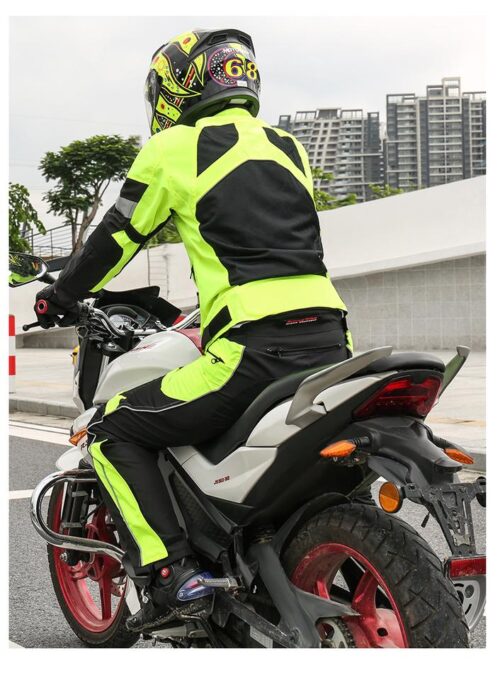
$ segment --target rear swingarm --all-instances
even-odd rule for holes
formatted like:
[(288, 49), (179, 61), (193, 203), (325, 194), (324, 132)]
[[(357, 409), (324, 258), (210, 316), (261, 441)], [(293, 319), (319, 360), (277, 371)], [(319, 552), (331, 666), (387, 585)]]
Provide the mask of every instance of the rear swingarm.
[(322, 620), (348, 616), (358, 616), (356, 612), (346, 603), (327, 600), (302, 590), (293, 585), (286, 575), (270, 536), (268, 540), (262, 540), (252, 545), (247, 558), (258, 568), (256, 570), (280, 615), (280, 622), (276, 627), (236, 597), (216, 591), (213, 622), (224, 628), (231, 613), (246, 623), (270, 642), (274, 642), (283, 647), (294, 648), (320, 648), (321, 640), (316, 624)]

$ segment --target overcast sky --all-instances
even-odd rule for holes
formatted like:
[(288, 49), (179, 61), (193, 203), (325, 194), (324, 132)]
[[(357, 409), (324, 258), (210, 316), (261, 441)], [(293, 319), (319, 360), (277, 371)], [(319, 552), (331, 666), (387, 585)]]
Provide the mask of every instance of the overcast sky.
[[(483, 17), (330, 17), (244, 17), (14, 17), (10, 24), (10, 180), (28, 185), (34, 203), (48, 227), (58, 226), (62, 219), (46, 215), (41, 197), (47, 186), (36, 167), (45, 151), (94, 134), (138, 134), (145, 140), (148, 134), (143, 97), (143, 86), (151, 55), (158, 46), (177, 34), (197, 27), (208, 28), (237, 27), (249, 32), (253, 37), (262, 83), (260, 116), (275, 125), (280, 114), (322, 107), (362, 108), (366, 111), (379, 111), (384, 121), (386, 93), (409, 92), (425, 95), (425, 85), (439, 83), (444, 76), (461, 76), (463, 90), (486, 90), (485, 27)], [(112, 203), (117, 191), (115, 186), (105, 197), (105, 209)]]

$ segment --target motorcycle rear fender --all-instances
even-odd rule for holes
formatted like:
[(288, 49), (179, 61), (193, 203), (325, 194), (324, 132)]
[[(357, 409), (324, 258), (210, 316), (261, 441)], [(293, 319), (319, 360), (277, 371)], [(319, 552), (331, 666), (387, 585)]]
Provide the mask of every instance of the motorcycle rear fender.
[(401, 417), (381, 417), (355, 423), (338, 436), (338, 440), (356, 437), (369, 437), (371, 443), (369, 447), (370, 452), (366, 460), (367, 466), (380, 476), (399, 485), (414, 484), (419, 488), (423, 488), (441, 483), (458, 481), (456, 473), (463, 469), (461, 465), (452, 460), (434, 443), (432, 430), (418, 418), (399, 416)]
[(331, 492), (319, 496), (306, 503), (296, 510), (281, 526), (274, 535), (272, 540), (273, 548), (279, 556), (284, 548), (297, 533), (301, 526), (312, 517), (327, 508), (342, 504), (351, 502), (349, 498), (341, 493)]

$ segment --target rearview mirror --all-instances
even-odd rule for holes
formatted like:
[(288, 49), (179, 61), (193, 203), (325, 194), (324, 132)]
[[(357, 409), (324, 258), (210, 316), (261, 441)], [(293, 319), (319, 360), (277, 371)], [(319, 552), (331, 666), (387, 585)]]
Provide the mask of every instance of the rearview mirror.
[(48, 272), (48, 265), (40, 258), (29, 254), (21, 253), (11, 253), (9, 255), (9, 287), (16, 287), (30, 283), (43, 277)]

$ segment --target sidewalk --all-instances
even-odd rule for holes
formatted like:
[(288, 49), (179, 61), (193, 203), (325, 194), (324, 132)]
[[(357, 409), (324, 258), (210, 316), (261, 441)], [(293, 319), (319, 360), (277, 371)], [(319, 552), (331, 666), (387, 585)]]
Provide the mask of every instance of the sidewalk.
[[(478, 469), (484, 469), (486, 449), (485, 405), (485, 352), (471, 352), (465, 366), (443, 395), (439, 404), (435, 407), (426, 421), (436, 433), (476, 454)], [(10, 410), (75, 418), (77, 411), (72, 400), (72, 391), (73, 369), (69, 349), (38, 349), (24, 348), (17, 350), (17, 363), (16, 392), (10, 395)], [(454, 354), (451, 350), (432, 352), (446, 363)]]
[(69, 417), (74, 418), (78, 413), (72, 398), (73, 365), (71, 359), (71, 349), (61, 349), (21, 348), (16, 350), (16, 364), (17, 372), (15, 384), (15, 392), (9, 395), (9, 410)]

